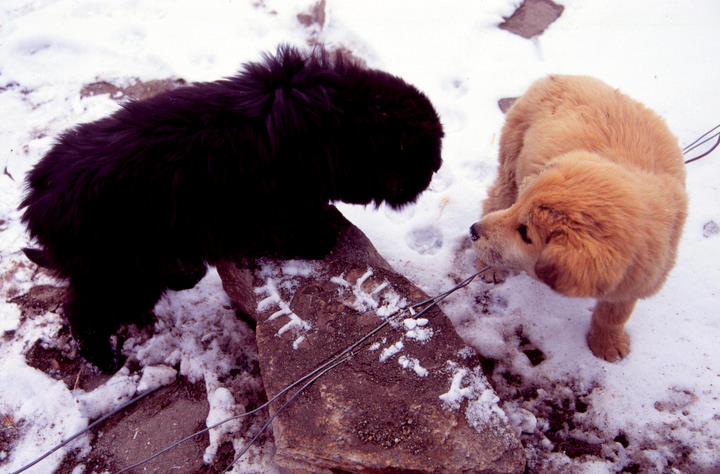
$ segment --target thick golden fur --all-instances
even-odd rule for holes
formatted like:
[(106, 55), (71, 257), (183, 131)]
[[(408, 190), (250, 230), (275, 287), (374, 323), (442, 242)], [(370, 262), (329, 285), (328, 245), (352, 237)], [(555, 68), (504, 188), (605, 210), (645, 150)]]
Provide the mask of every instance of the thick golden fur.
[(596, 79), (577, 76), (550, 76), (536, 82), (509, 110), (501, 137), (498, 176), (483, 204), (483, 218), (470, 228), (480, 265), (493, 264), (492, 280), (501, 280), (503, 270), (524, 271), (564, 295), (597, 298), (588, 338), (589, 346), (596, 356), (612, 361), (629, 354), (629, 340), (623, 328), (638, 300), (658, 292), (675, 261), (677, 245), (687, 213), (684, 162), (677, 141), (660, 117), (639, 103)]

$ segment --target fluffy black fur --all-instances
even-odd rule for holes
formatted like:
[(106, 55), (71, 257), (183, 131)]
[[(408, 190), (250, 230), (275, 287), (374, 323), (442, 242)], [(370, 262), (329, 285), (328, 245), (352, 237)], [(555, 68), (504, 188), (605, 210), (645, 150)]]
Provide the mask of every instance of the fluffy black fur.
[(169, 91), (146, 100), (129, 103), (107, 118), (81, 125), (65, 133), (28, 175), (23, 220), (42, 249), (27, 249), (27, 257), (69, 279), (69, 296), (64, 310), (82, 355), (103, 369), (112, 370), (120, 363), (117, 352), (111, 349), (109, 338), (122, 323), (142, 321), (166, 289), (191, 288), (205, 273), (205, 264), (240, 256), (321, 257), (335, 244), (335, 232), (327, 222), (328, 203), (334, 200), (362, 204), (386, 202), (394, 208), (414, 201), (441, 165), (442, 128), (432, 104), (418, 89), (385, 72), (365, 68), (318, 50), (306, 54), (285, 45), (259, 62), (248, 63), (236, 77)]

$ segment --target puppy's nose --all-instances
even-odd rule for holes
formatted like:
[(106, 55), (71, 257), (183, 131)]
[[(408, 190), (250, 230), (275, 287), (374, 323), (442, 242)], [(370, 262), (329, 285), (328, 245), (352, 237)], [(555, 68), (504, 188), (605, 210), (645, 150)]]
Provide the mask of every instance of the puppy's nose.
[(470, 226), (470, 236), (472, 241), (477, 241), (479, 238), (479, 234), (476, 229), (476, 225), (478, 224), (472, 224), (474, 225)]

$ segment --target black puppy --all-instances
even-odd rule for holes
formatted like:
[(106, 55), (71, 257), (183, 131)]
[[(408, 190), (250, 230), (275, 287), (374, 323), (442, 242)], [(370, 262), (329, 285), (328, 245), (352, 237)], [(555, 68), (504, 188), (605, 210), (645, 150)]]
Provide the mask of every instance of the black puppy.
[(42, 249), (25, 249), (29, 258), (69, 280), (69, 296), (64, 309), (81, 354), (104, 370), (114, 370), (121, 361), (108, 340), (122, 323), (142, 321), (165, 290), (191, 288), (205, 273), (205, 265), (238, 256), (321, 257), (335, 244), (335, 233), (327, 218), (330, 201), (364, 204), (386, 202), (395, 208), (414, 201), (441, 165), (442, 126), (430, 101), (414, 87), (385, 72), (365, 68), (321, 50), (305, 53), (284, 45), (275, 54), (249, 64), (234, 78), (172, 90), (143, 101), (131, 102), (109, 117), (79, 126), (63, 134), (51, 150), (28, 175), (23, 220)]

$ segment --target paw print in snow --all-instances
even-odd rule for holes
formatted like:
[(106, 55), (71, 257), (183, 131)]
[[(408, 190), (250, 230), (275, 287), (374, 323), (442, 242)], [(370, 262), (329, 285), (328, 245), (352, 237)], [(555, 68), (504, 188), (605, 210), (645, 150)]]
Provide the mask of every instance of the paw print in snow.
[(440, 229), (435, 226), (425, 226), (413, 229), (406, 234), (405, 241), (409, 248), (420, 254), (426, 255), (435, 255), (443, 246), (443, 235)]

